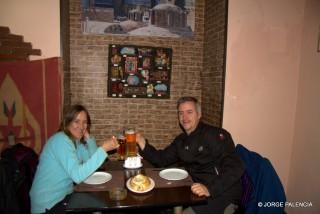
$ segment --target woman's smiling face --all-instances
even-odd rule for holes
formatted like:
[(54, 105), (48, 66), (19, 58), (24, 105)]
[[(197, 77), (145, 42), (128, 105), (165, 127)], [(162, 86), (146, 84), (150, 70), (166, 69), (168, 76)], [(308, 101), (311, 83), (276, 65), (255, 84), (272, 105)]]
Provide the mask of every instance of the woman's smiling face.
[(74, 139), (79, 140), (83, 137), (87, 129), (88, 124), (87, 121), (87, 114), (83, 111), (82, 111), (78, 113), (69, 125), (68, 128), (69, 132), (71, 133), (74, 138)]

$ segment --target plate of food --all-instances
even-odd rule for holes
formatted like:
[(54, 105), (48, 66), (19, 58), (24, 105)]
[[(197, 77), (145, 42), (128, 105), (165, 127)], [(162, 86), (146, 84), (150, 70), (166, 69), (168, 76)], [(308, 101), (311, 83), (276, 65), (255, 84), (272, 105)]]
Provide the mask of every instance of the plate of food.
[(184, 179), (188, 177), (188, 172), (182, 169), (176, 168), (169, 168), (167, 169), (161, 170), (159, 173), (159, 175), (160, 177), (165, 179), (168, 180), (180, 180)]
[(106, 172), (95, 172), (87, 178), (84, 182), (84, 183), (89, 184), (94, 184), (92, 185), (98, 184), (102, 184), (107, 182), (111, 180), (112, 179), (112, 175)]
[(153, 179), (147, 176), (141, 174), (137, 174), (139, 175), (136, 175), (127, 180), (126, 185), (129, 190), (136, 193), (145, 193), (150, 191), (155, 187), (155, 183)]

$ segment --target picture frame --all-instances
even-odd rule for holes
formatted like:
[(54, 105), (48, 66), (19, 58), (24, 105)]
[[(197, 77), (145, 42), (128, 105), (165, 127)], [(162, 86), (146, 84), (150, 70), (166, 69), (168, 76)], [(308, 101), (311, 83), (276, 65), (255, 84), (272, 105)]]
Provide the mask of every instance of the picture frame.
[(135, 36), (153, 36), (182, 38), (193, 38), (195, 26), (195, 8), (196, 0), (190, 0), (186, 1), (182, 0), (160, 0), (132, 0), (124, 1), (102, 0), (81, 0), (81, 19), (82, 33), (87, 35), (96, 34)]
[(138, 98), (161, 99), (166, 99), (170, 98), (170, 86), (172, 67), (172, 48), (126, 45), (120, 45), (112, 44), (109, 45), (108, 68), (108, 97), (119, 98)]
[(320, 52), (320, 25), (318, 31), (318, 35), (317, 48), (317, 52)]

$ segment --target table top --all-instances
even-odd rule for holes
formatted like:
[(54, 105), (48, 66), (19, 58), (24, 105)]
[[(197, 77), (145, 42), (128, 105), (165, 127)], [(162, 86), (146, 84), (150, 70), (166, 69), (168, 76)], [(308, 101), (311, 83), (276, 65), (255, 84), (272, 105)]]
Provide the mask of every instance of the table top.
[[(112, 174), (112, 180), (104, 184), (94, 185), (90, 185), (82, 183), (75, 186), (75, 190), (71, 195), (66, 207), (66, 212), (82, 212), (103, 211), (132, 210), (140, 208), (150, 209), (151, 208), (171, 208), (177, 206), (187, 206), (207, 203), (205, 197), (199, 197), (193, 194), (190, 188), (192, 181), (190, 177), (187, 178), (182, 181), (168, 181), (157, 176), (161, 169), (152, 167), (152, 165), (145, 161), (143, 161), (143, 168), (135, 169), (123, 169), (123, 161), (109, 160), (99, 169)], [(126, 179), (138, 173), (146, 174), (151, 177), (156, 183), (155, 188), (146, 193), (136, 193), (129, 191), (125, 185)], [(127, 190), (127, 197), (122, 200), (112, 200), (109, 195), (109, 191), (114, 186), (125, 187)]]

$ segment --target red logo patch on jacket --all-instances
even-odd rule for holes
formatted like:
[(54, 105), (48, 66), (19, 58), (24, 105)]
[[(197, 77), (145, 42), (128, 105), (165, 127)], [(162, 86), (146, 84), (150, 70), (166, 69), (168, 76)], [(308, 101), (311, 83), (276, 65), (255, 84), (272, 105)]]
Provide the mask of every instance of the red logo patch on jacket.
[(225, 138), (224, 134), (220, 133), (219, 136), (219, 140), (222, 140), (220, 141), (225, 140)]

